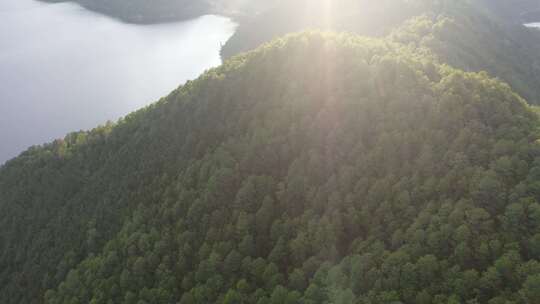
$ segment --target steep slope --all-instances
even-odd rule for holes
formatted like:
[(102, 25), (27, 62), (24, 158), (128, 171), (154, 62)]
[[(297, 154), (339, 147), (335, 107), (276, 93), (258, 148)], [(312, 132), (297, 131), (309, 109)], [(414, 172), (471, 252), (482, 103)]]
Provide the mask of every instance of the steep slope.
[(532, 104), (540, 104), (540, 90), (537, 84), (540, 83), (540, 34), (521, 26), (510, 25), (497, 22), (484, 15), (471, 13), (456, 13), (452, 15), (424, 15), (410, 19), (399, 28), (392, 32), (390, 36), (395, 42), (417, 46), (420, 53), (430, 52), (441, 61), (466, 71), (486, 71), (510, 84), (512, 88)]
[(514, 0), (510, 1), (506, 0), (481, 0), (480, 3), (489, 9), (494, 13), (500, 16), (509, 22), (519, 24), (531, 22), (536, 22), (540, 21), (540, 2), (536, 0)]
[(388, 40), (374, 40), (345, 35), (308, 33), (289, 36), (229, 61), (180, 88), (151, 107), (132, 114), (118, 124), (68, 136), (65, 140), (34, 148), (0, 168), (0, 253), (0, 297), (4, 303), (197, 303), (411, 303), (462, 303), (469, 300), (481, 303), (535, 303), (539, 301), (540, 267), (540, 211), (538, 118), (508, 86), (483, 74), (466, 73), (436, 64), (432, 58)]
[[(427, 30), (422, 27), (410, 27), (411, 23), (416, 22), (418, 16), (428, 16), (433, 20), (445, 19), (451, 22), (442, 22), (432, 21), (434, 29), (428, 29), (436, 43), (424, 43), (425, 47), (444, 62), (450, 62), (454, 67), (468, 71), (487, 71), (493, 76), (502, 79), (529, 102), (533, 104), (540, 104), (540, 72), (540, 32), (531, 30), (512, 22), (508, 22), (497, 14), (488, 13), (493, 5), (489, 5), (482, 0), (445, 0), (441, 1), (423, 0), (392, 0), (374, 1), (362, 0), (358, 1), (348, 0), (320, 1), (296, 0), (282, 2), (279, 6), (247, 21), (242, 22), (236, 32), (222, 49), (222, 57), (227, 58), (256, 47), (261, 43), (287, 33), (313, 28), (321, 28), (372, 36), (383, 36), (396, 31), (407, 31), (423, 40)], [(408, 19), (405, 29), (398, 29)]]

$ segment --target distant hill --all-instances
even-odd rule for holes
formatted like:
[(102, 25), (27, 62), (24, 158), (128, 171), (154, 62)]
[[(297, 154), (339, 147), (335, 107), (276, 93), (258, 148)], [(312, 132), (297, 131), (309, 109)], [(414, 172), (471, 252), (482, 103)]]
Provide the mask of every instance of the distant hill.
[[(415, 44), (423, 39), (422, 46), (437, 56), (441, 62), (449, 63), (455, 67), (469, 71), (487, 71), (492, 75), (509, 83), (514, 89), (531, 103), (536, 104), (540, 103), (540, 31), (531, 30), (513, 22), (509, 22), (491, 10), (496, 5), (489, 6), (480, 0), (467, 1), (461, 0), (445, 0), (441, 1), (421, 0), (388, 0), (376, 1), (334, 0), (330, 9), (324, 5), (325, 1), (292, 0), (284, 2), (274, 8), (241, 23), (236, 32), (222, 49), (222, 57), (227, 58), (256, 47), (262, 43), (287, 33), (313, 28), (350, 32), (358, 34), (378, 37), (397, 32), (407, 32), (417, 37)], [(417, 16), (424, 16), (423, 21), (428, 23), (412, 25), (418, 21)]]
[(393, 31), (390, 36), (397, 42), (418, 47), (418, 52), (429, 52), (435, 55), (439, 61), (467, 71), (484, 71), (509, 83), (512, 88), (532, 104), (540, 104), (540, 56), (540, 31), (530, 30), (520, 25), (511, 25), (495, 21), (484, 15), (463, 11), (462, 13), (444, 14), (430, 14), (413, 18), (405, 22), (403, 26)]
[(491, 10), (496, 14), (511, 22), (519, 24), (525, 23), (540, 22), (540, 1), (536, 0), (479, 0), (483, 5)]
[(0, 297), (3, 303), (161, 303), (255, 303), (259, 304), (328, 303), (539, 303), (540, 278), (540, 171), (539, 118), (509, 86), (482, 73), (466, 73), (438, 63), (432, 53), (421, 54), (414, 35), (409, 46), (400, 43), (406, 31), (384, 40), (316, 32), (288, 36), (232, 59), (172, 92), (168, 97), (113, 124), (69, 135), (64, 139), (29, 150), (0, 168)]
[(242, 21), (237, 31), (225, 45), (222, 50), (222, 57), (228, 58), (242, 52), (248, 51), (263, 43), (288, 33), (310, 29), (317, 29), (352, 32), (363, 35), (374, 36), (382, 36), (386, 34), (409, 18), (422, 14), (426, 11), (425, 5), (416, 0), (411, 1), (403, 0), (383, 0), (379, 1), (357, 0), (314, 1), (306, 0), (290, 0), (279, 2), (274, 6), (260, 14), (251, 16)]
[(53, 3), (71, 1), (75, 2), (90, 10), (98, 12), (121, 20), (128, 23), (145, 24), (150, 24), (181, 21), (191, 19), (209, 14), (216, 14), (225, 15), (230, 17), (239, 18), (247, 14), (254, 14), (269, 7), (272, 7), (277, 0), (236, 0), (232, 1), (228, 0), (39, 0)]
[[(190, 19), (212, 12), (212, 5), (206, 0), (72, 0), (88, 9), (108, 15), (130, 23), (158, 23)], [(69, 0), (39, 0), (47, 2), (64, 2)]]

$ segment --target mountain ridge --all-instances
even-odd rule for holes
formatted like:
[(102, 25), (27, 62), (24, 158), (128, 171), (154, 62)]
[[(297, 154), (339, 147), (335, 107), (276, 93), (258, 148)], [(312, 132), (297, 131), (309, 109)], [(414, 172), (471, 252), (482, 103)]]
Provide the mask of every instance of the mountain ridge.
[(360, 38), (352, 35), (312, 32), (290, 35), (232, 59), (185, 84), (155, 104), (127, 116), (117, 124), (67, 136), (64, 140), (30, 150), (0, 168), (0, 212), (7, 215), (0, 220), (4, 233), (0, 242), (0, 297), (11, 303), (278, 303), (457, 303), (470, 300), (489, 304), (522, 299), (537, 301), (534, 289), (540, 273), (538, 236), (540, 207), (536, 177), (539, 166), (538, 117), (509, 86), (482, 73), (466, 73), (438, 63), (435, 58), (389, 39)]
[[(397, 32), (418, 29), (430, 37), (423, 37), (421, 33), (414, 33), (418, 40), (433, 39), (428, 43), (424, 43), (422, 47), (440, 58), (441, 62), (446, 62), (459, 69), (478, 72), (485, 71), (511, 84), (514, 89), (533, 105), (540, 101), (540, 92), (536, 84), (540, 81), (537, 71), (540, 63), (540, 31), (528, 29), (493, 12), (493, 6), (486, 2), (477, 0), (441, 1), (420, 0), (406, 1), (360, 1), (342, 0), (331, 2), (341, 4), (344, 8), (336, 4), (332, 14), (328, 13), (321, 3), (304, 0), (296, 0), (281, 3), (257, 16), (240, 23), (235, 33), (225, 44), (222, 49), (222, 57), (226, 59), (240, 52), (247, 51), (270, 39), (276, 38), (287, 33), (315, 28), (349, 32), (365, 36), (383, 37)], [(413, 24), (416, 22), (431, 23), (432, 28), (427, 29), (425, 24)], [(437, 22), (444, 19), (449, 22)]]

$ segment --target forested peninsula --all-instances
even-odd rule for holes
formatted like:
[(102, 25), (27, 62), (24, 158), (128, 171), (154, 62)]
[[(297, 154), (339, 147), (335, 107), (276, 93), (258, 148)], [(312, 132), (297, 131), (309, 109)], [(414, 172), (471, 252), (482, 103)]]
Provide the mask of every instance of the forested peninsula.
[[(145, 0), (73, 0), (77, 3), (86, 8), (121, 20), (125, 22), (145, 24), (169, 22), (191, 19), (202, 15), (212, 13), (211, 6), (207, 1), (191, 0), (155, 0), (151, 1)], [(40, 0), (47, 2), (66, 2), (63, 0)]]
[(33, 147), (0, 167), (0, 299), (7, 304), (211, 304), (393, 304), (540, 304), (540, 119), (534, 105), (539, 99), (536, 32), (510, 24), (463, 1), (404, 1), (394, 15), (396, 25), (372, 37), (316, 30), (287, 34), (225, 60), (223, 64), (176, 88), (168, 96), (117, 121), (91, 130), (71, 133), (51, 143)]
[(289, 36), (233, 59), (181, 87), (153, 105), (127, 116), (116, 124), (72, 134), (45, 146), (32, 148), (0, 168), (1, 256), (0, 297), (10, 303), (292, 303), (460, 303), (476, 300), (480, 303), (504, 303), (526, 299), (530, 304), (540, 301), (536, 288), (540, 280), (540, 195), (538, 184), (540, 160), (538, 117), (509, 86), (482, 73), (467, 73), (437, 63), (432, 56), (392, 41), (314, 32)]
[(204, 15), (213, 14), (227, 16), (233, 18), (238, 21), (244, 16), (248, 14), (255, 15), (260, 11), (272, 5), (276, 0), (263, 1), (263, 0), (240, 1), (217, 0), (39, 0), (44, 2), (55, 3), (71, 1), (79, 4), (87, 9), (101, 13), (128, 23), (143, 24), (151, 24), (173, 22), (188, 20)]

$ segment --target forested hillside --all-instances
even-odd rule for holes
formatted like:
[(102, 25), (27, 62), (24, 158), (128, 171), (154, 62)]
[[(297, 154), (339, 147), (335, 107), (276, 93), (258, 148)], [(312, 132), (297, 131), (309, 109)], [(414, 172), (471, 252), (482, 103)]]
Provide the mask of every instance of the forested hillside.
[(504, 24), (493, 20), (482, 14), (477, 14), (473, 11), (465, 10), (469, 14), (456, 12), (452, 18), (447, 15), (436, 15), (428, 14), (409, 19), (403, 25), (392, 32), (390, 36), (394, 41), (408, 45), (414, 45), (420, 53), (431, 52), (439, 61), (467, 71), (485, 71), (509, 83), (512, 88), (532, 104), (540, 104), (540, 45), (540, 31), (529, 30), (524, 27)]
[[(540, 21), (540, 2), (536, 0), (409, 0), (266, 0), (72, 0), (42, 0), (50, 2), (75, 1), (87, 8), (133, 23), (155, 23), (176, 21), (194, 18), (206, 14), (220, 14), (234, 17), (239, 24), (236, 32), (223, 46), (221, 52), (222, 58), (227, 59), (240, 53), (252, 50), (261, 44), (289, 33), (313, 29), (351, 32), (357, 34), (378, 37), (386, 36), (396, 31), (407, 31), (408, 35), (417, 36), (414, 42), (430, 51), (443, 62), (452, 64), (456, 68), (475, 72), (486, 71), (510, 84), (514, 90), (532, 104), (540, 104), (540, 31), (528, 29), (521, 25), (522, 22)], [(420, 16), (425, 17), (422, 21), (431, 23), (431, 29), (425, 24), (411, 26)]]
[(421, 55), (414, 44), (406, 46), (392, 41), (313, 32), (289, 36), (233, 59), (181, 87), (152, 106), (132, 114), (115, 124), (67, 136), (64, 140), (31, 149), (0, 168), (0, 297), (3, 303), (166, 303), (292, 303), (540, 303), (540, 149), (537, 116), (509, 86), (482, 74), (466, 73), (440, 64), (429, 54)]
[(536, 0), (480, 0), (479, 2), (483, 5), (489, 9), (494, 13), (513, 23), (520, 24), (530, 22), (536, 22), (540, 21), (540, 1)]
[[(283, 1), (273, 9), (240, 23), (236, 32), (222, 49), (222, 57), (229, 58), (240, 52), (247, 51), (266, 41), (288, 33), (313, 28), (345, 31), (367, 36), (383, 36), (396, 32), (407, 32), (408, 37), (402, 42), (421, 42), (421, 46), (440, 58), (440, 62), (447, 62), (460, 69), (477, 72), (486, 71), (510, 84), (514, 90), (534, 104), (540, 103), (540, 72), (540, 32), (528, 29), (498, 14), (492, 14), (497, 3), (488, 3), (482, 0), (383, 0), (379, 1), (355, 0), (313, 1), (305, 0)], [(515, 1), (506, 1), (508, 7)]]

